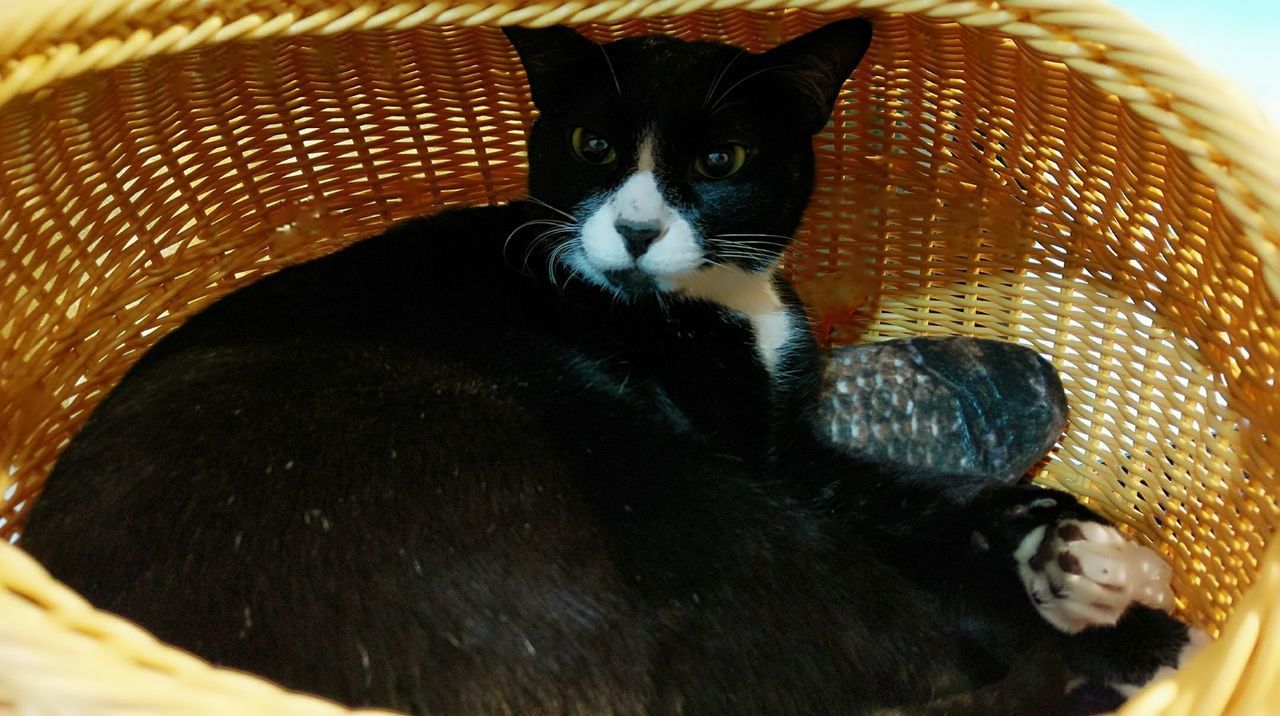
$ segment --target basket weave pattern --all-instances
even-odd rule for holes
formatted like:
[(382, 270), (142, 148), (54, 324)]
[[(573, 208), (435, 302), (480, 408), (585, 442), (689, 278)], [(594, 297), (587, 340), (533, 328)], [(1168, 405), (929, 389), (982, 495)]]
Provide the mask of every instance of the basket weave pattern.
[[(1129, 713), (1245, 713), (1275, 697), (1280, 665), (1280, 558), (1265, 551), (1280, 516), (1280, 416), (1272, 396), (1280, 362), (1280, 141), (1240, 102), (1114, 11), (1093, 2), (826, 2), (822, 3), (696, 2), (494, 5), (441, 3), (361, 4), (142, 1), (126, 4), (78, 1), (0, 5), (0, 126), (0, 462), (0, 537), (14, 538), (56, 455), (105, 392), (150, 344), (208, 302), (274, 269), (337, 249), (401, 219), (448, 205), (506, 201), (523, 190), (523, 138), (533, 110), (514, 54), (494, 24), (572, 22), (597, 39), (651, 32), (724, 40), (757, 50), (844, 14), (871, 14), (877, 38), (818, 143), (820, 183), (788, 269), (837, 342), (954, 333), (1016, 340), (1045, 353), (1061, 369), (1073, 412), (1069, 432), (1039, 479), (1078, 493), (1172, 561), (1182, 614), (1200, 625), (1226, 628), (1208, 656), (1130, 704)], [(245, 677), (212, 670), (91, 609), (12, 549), (0, 549), (0, 705), (72, 705), (122, 711), (328, 710)]]

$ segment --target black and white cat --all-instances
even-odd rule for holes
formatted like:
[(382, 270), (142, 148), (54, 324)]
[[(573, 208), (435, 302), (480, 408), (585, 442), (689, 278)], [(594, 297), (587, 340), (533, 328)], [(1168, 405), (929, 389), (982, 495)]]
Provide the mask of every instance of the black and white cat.
[(867, 22), (852, 19), (827, 26), (762, 54), (656, 36), (597, 45), (566, 28), (510, 29), (540, 112), (529, 139), (530, 201), (454, 211), (410, 222), (327, 257), (281, 271), (221, 300), (156, 345), (103, 402), (65, 452), (32, 514), (23, 545), (58, 577), (93, 601), (208, 659), (344, 702), (434, 713), (1047, 713), (1062, 707), (1070, 683), (1140, 684), (1176, 661), (1189, 641), (1188, 628), (1164, 614), (1169, 576), (1159, 561), (1063, 495), (1031, 487), (986, 486), (962, 475), (943, 479), (867, 463), (827, 445), (813, 423), (821, 362), (801, 304), (773, 267), (799, 222), (814, 181), (811, 142), (871, 38)]

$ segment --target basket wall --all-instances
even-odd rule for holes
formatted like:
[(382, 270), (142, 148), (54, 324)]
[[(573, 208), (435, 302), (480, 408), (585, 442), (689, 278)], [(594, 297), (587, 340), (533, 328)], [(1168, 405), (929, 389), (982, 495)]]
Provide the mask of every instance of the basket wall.
[[(1179, 95), (1088, 59), (1054, 54), (1056, 38), (932, 14), (876, 14), (876, 43), (840, 99), (834, 120), (819, 140), (819, 184), (798, 245), (786, 264), (834, 342), (955, 333), (1016, 340), (1047, 354), (1062, 371), (1073, 411), (1069, 431), (1039, 479), (1080, 494), (1171, 559), (1183, 614), (1216, 629), (1259, 573), (1268, 539), (1280, 519), (1275, 378), (1280, 366), (1274, 251), (1279, 184), (1251, 191), (1191, 121), (1167, 122)], [(327, 253), (399, 220), (447, 205), (508, 200), (523, 190), (523, 135), (533, 111), (515, 55), (495, 28), (429, 24), (324, 34), (266, 33), (259, 39), (168, 48), (101, 71), (75, 72), (35, 90), (0, 74), (0, 174), (0, 464), (0, 536), (13, 540), (55, 457), (100, 398), (149, 344), (220, 295), (284, 265)], [(648, 32), (726, 40), (757, 50), (837, 17), (806, 11), (721, 10), (585, 25), (596, 39)], [(71, 25), (68, 37), (106, 30)]]

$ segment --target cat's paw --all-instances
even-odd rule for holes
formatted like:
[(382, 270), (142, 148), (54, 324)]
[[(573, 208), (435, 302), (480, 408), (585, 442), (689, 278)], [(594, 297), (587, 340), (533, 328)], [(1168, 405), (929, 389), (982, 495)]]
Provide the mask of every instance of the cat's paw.
[(1075, 634), (1090, 626), (1113, 626), (1134, 602), (1166, 611), (1172, 607), (1173, 599), (1170, 583), (1172, 570), (1157, 553), (1129, 540), (1113, 526), (1087, 520), (1061, 519), (1035, 528), (1022, 539), (1014, 553), (1020, 576), (1029, 596), (1044, 619), (1064, 633)]
[(1168, 660), (1159, 667), (1151, 677), (1139, 683), (1112, 683), (1111, 687), (1126, 698), (1130, 698), (1147, 685), (1173, 675), (1194, 656), (1205, 647), (1212, 642), (1212, 638), (1204, 630), (1193, 627), (1187, 627), (1187, 639), (1172, 659)]

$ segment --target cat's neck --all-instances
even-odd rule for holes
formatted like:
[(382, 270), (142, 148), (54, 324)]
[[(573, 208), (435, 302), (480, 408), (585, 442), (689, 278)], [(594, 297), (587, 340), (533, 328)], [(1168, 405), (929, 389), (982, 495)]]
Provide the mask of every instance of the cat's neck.
[(797, 307), (786, 302), (778, 290), (773, 270), (757, 273), (731, 267), (714, 267), (690, 275), (679, 282), (676, 289), (685, 296), (714, 303), (746, 317), (752, 325), (757, 352), (762, 362), (772, 375), (776, 373), (786, 354), (804, 326)]

